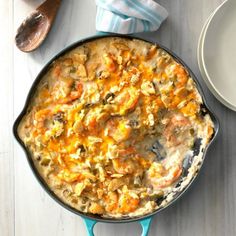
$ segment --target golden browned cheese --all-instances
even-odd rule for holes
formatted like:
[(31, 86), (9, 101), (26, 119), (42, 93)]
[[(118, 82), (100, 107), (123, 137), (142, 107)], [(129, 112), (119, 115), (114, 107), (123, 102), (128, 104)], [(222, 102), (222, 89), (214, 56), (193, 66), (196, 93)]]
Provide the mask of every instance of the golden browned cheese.
[[(209, 115), (202, 115), (200, 107), (202, 100), (193, 81), (183, 66), (178, 63), (165, 51), (152, 44), (138, 40), (133, 40), (116, 37), (109, 37), (92, 41), (76, 48), (52, 63), (51, 67), (40, 83), (19, 129), (20, 137), (30, 151), (35, 164), (39, 172), (49, 186), (61, 200), (80, 211), (111, 217), (130, 217), (147, 214), (160, 207), (156, 200), (171, 193), (181, 177), (183, 170), (182, 164), (185, 157), (191, 155), (195, 139), (201, 139), (203, 150), (210, 140), (213, 130), (213, 125)], [(185, 185), (189, 182), (198, 168), (194, 168), (190, 177), (185, 179)]]

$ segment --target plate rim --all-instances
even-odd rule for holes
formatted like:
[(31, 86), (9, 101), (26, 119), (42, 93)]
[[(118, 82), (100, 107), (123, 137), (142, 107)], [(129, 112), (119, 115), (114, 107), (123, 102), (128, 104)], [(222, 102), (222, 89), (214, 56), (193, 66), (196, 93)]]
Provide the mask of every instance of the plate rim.
[(230, 101), (226, 98), (222, 94), (215, 86), (209, 74), (205, 63), (204, 56), (204, 49), (205, 41), (207, 33), (209, 27), (213, 21), (214, 18), (222, 7), (231, 2), (230, 0), (225, 0), (224, 2), (219, 5), (216, 9), (210, 16), (204, 26), (205, 26), (205, 28), (203, 27), (199, 40), (198, 50), (199, 56), (198, 60), (199, 68), (203, 77), (204, 81), (205, 80), (208, 87), (215, 97), (222, 103), (229, 108), (234, 111), (236, 111), (236, 102), (235, 104)]
[(202, 47), (203, 35), (209, 22), (213, 16), (214, 12), (214, 10), (207, 19), (204, 24), (201, 31), (198, 42), (197, 51), (197, 56), (198, 66), (202, 77), (208, 88), (215, 97), (218, 100), (224, 105), (230, 109), (234, 111), (236, 111), (236, 108), (231, 106), (231, 105), (226, 102), (228, 101), (226, 101), (218, 95), (216, 91), (215, 91), (213, 86), (211, 86), (210, 82), (209, 82), (204, 70), (204, 68), (202, 64), (202, 58), (201, 60), (202, 55), (201, 51)]

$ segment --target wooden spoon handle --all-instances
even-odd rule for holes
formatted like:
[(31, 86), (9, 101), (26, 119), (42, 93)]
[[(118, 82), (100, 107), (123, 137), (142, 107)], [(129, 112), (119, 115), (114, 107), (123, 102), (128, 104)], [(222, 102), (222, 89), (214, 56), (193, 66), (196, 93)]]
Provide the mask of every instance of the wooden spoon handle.
[(54, 19), (59, 7), (60, 7), (61, 1), (62, 0), (47, 0), (41, 4), (37, 9), (37, 11), (41, 12), (42, 13), (48, 17), (49, 21), (53, 21), (53, 19)]

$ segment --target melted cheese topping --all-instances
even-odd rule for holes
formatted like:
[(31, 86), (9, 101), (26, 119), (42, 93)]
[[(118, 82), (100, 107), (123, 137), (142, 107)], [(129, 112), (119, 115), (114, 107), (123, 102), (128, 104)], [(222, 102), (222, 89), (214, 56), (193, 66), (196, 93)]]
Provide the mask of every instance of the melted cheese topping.
[(78, 47), (55, 61), (48, 72), (41, 81), (27, 113), (21, 123), (19, 130), (20, 136), (31, 153), (36, 167), (51, 189), (65, 202), (80, 211), (111, 217), (125, 217), (143, 215), (153, 211), (159, 207), (157, 199), (165, 197), (173, 190), (180, 179), (183, 172), (183, 160), (189, 155), (193, 155), (192, 151), (195, 141), (201, 139), (204, 149), (213, 134), (213, 125), (209, 115), (202, 115), (201, 107), (202, 101), (194, 83), (185, 68), (174, 60), (168, 53), (154, 45), (138, 40), (123, 39), (118, 37), (111, 37), (93, 41)]

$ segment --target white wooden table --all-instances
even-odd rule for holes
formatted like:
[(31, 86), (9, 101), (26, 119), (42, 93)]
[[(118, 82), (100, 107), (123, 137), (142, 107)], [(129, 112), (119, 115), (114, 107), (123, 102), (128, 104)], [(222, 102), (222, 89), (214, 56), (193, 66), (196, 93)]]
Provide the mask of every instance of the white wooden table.
[[(15, 30), (26, 14), (30, 12), (42, 0), (0, 0), (0, 67), (1, 71), (0, 100), (0, 109), (1, 113), (0, 124), (0, 236), (82, 236), (86, 235), (84, 225), (81, 218), (64, 209), (52, 200), (38, 184), (29, 167), (24, 154), (20, 147), (13, 139), (12, 130), (13, 121), (22, 109), (27, 93), (36, 75), (47, 61), (60, 50), (77, 40), (95, 33), (95, 14), (96, 10), (94, 0), (68, 0), (63, 2), (54, 26), (48, 38), (42, 47), (34, 53), (25, 54), (15, 49), (13, 41)], [(190, 191), (172, 207), (159, 214), (155, 217), (151, 228), (150, 235), (169, 236), (236, 236), (236, 118), (236, 113), (229, 110), (219, 103), (209, 92), (202, 80), (197, 66), (196, 53), (197, 43), (201, 28), (208, 15), (224, 0), (160, 0), (161, 4), (169, 11), (169, 17), (158, 32), (143, 34), (145, 38), (155, 39), (175, 52), (184, 59), (198, 77), (204, 88), (208, 102), (220, 119), (221, 125), (221, 130), (217, 140), (209, 151), (204, 167), (198, 179)], [(141, 229), (137, 223), (125, 224), (127, 225), (99, 224), (95, 227), (95, 235), (102, 236), (130, 236), (141, 235)]]

